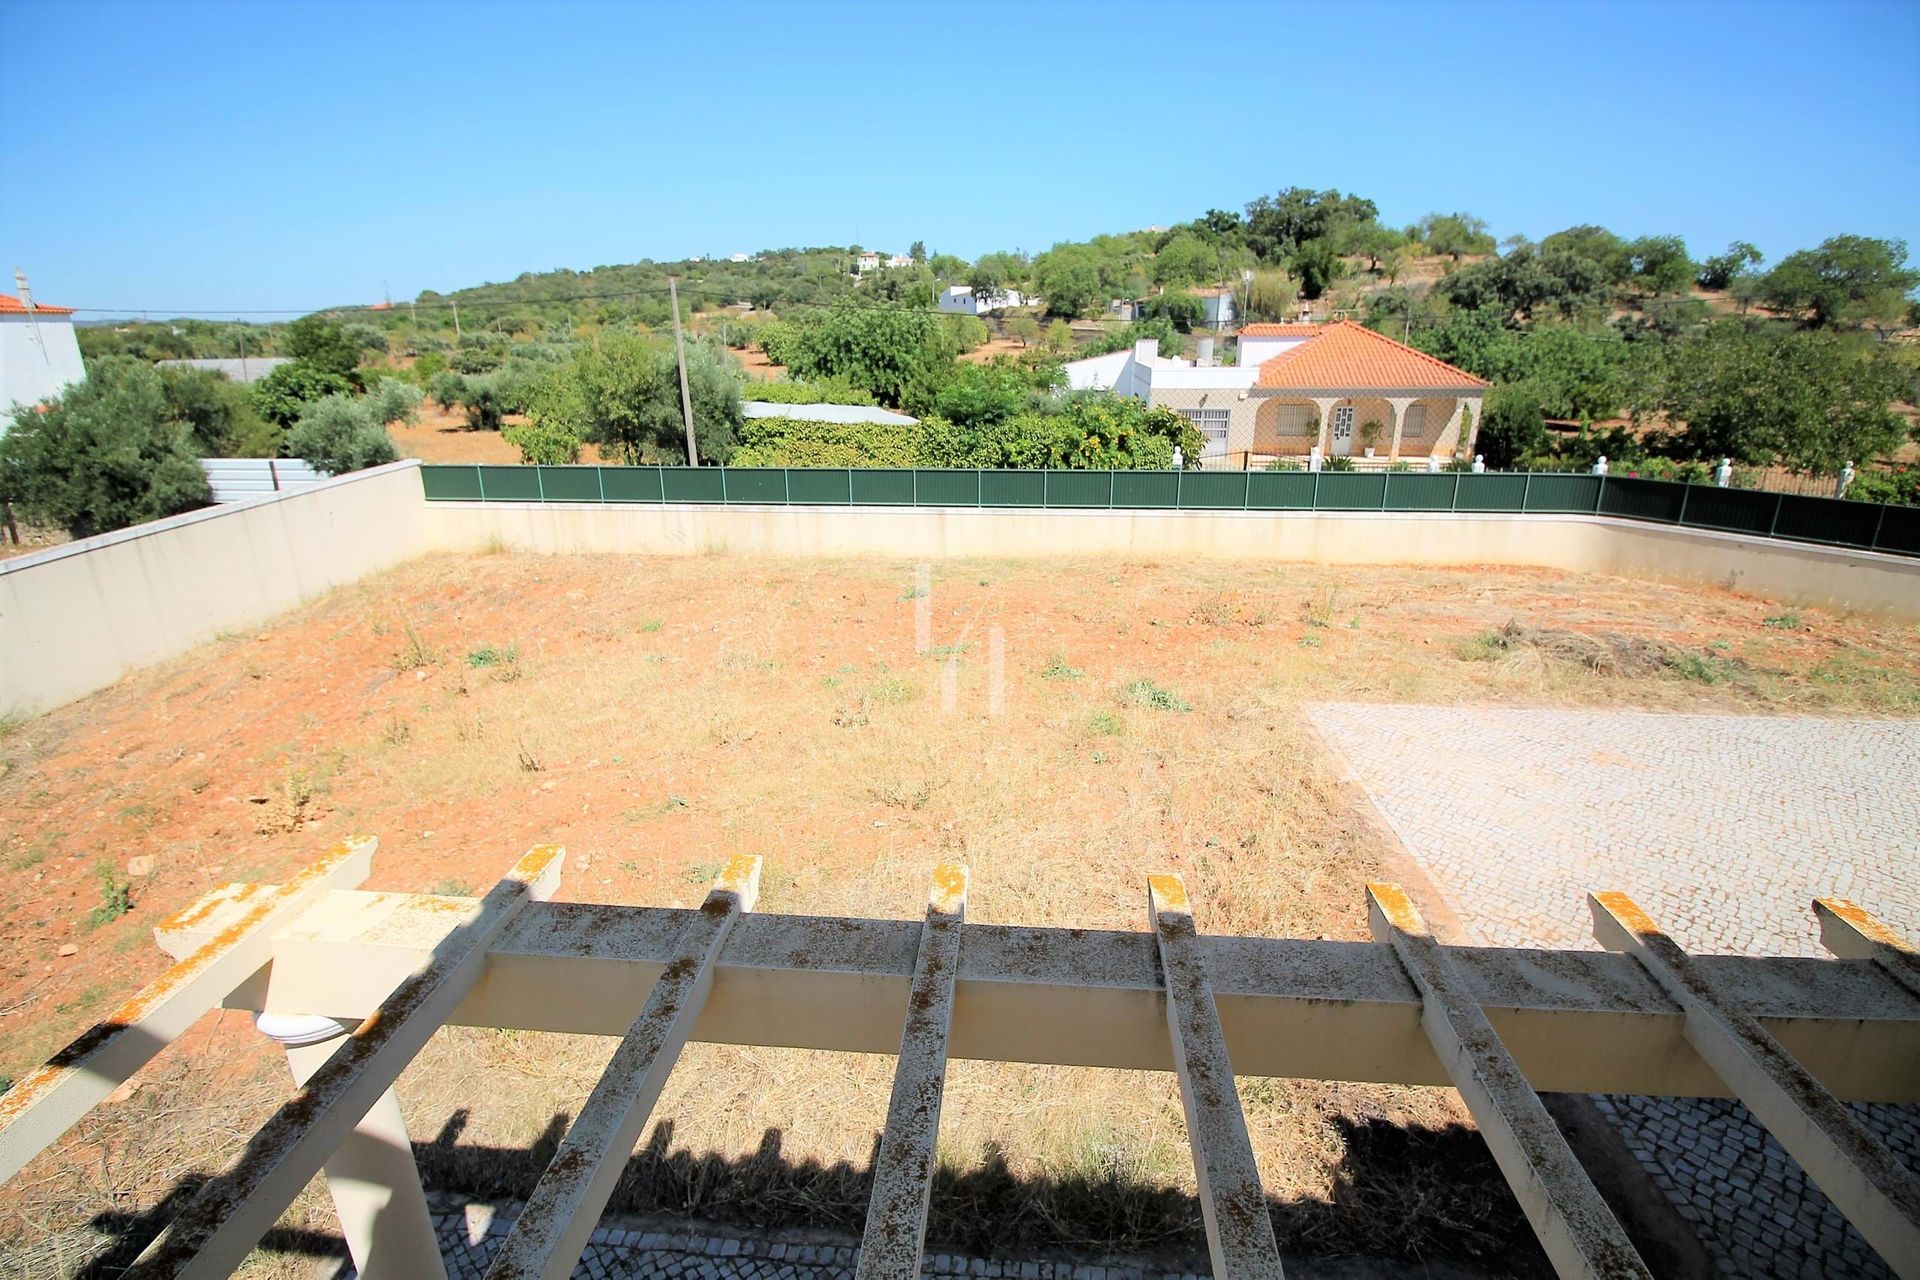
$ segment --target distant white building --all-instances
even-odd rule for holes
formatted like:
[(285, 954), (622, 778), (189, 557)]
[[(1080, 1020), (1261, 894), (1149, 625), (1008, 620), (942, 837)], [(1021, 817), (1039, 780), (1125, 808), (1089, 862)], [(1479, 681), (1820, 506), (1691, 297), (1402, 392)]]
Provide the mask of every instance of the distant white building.
[(1217, 329), (1232, 325), (1237, 317), (1236, 299), (1232, 290), (1223, 287), (1190, 288), (1189, 293), (1200, 300), (1203, 310), (1202, 327)]
[(23, 276), (15, 275), (20, 282), (20, 296), (0, 295), (0, 435), (9, 428), (15, 407), (36, 405), (57, 399), (67, 387), (86, 378), (85, 371), (72, 322), (73, 309), (33, 303)]
[(997, 292), (984, 301), (968, 285), (949, 286), (938, 298), (938, 311), (954, 314), (983, 315), (1007, 309), (1040, 305), (1041, 300), (1010, 289)]
[(863, 252), (856, 257), (856, 270), (861, 273), (877, 269), (881, 260), (879, 254), (875, 252)]
[(750, 260), (749, 255), (743, 252), (731, 254), (729, 261), (733, 263), (745, 263)]
[(913, 266), (913, 260), (909, 255), (895, 254), (887, 258), (885, 264), (889, 269), (898, 269)]

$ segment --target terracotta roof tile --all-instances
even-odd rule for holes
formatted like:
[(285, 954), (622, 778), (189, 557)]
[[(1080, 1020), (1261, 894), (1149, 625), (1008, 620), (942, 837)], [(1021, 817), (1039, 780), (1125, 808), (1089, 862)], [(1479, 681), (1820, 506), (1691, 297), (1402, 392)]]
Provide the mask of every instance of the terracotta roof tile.
[[(1443, 361), (1347, 320), (1323, 327), (1312, 339), (1262, 363), (1256, 387), (1260, 389), (1391, 390), (1476, 389), (1490, 385)], [(1248, 326), (1243, 335), (1257, 328), (1281, 329), (1287, 326)]]
[(1329, 326), (1324, 323), (1256, 323), (1243, 326), (1239, 331), (1240, 336), (1263, 337), (1295, 337), (1300, 338), (1316, 336)]
[(41, 303), (35, 303), (31, 310), (14, 295), (0, 293), (0, 314), (72, 315), (75, 309), (48, 305)]

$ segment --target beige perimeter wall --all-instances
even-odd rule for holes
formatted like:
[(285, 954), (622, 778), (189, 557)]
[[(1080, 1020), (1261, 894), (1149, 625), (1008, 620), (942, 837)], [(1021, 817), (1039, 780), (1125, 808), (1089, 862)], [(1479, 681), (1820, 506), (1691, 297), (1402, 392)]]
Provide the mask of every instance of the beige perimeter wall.
[(711, 551), (794, 556), (949, 557), (1198, 556), (1354, 565), (1530, 566), (1716, 585), (1787, 604), (1856, 609), (1920, 621), (1920, 560), (1593, 517), (1391, 513), (1152, 512), (445, 503), (425, 503), (415, 462), (357, 473), (303, 490), (215, 508), (0, 563), (0, 714), (43, 710), (109, 685), (133, 669), (173, 657), (227, 630), (253, 626), (325, 591), (431, 551), (506, 548), (546, 553), (698, 554)]
[(319, 483), (309, 488), (215, 507), (0, 562), (0, 714), (45, 709), (109, 685), (131, 670), (172, 657), (229, 629), (251, 626), (336, 587), (425, 552), (425, 508), (417, 462), (401, 462)]

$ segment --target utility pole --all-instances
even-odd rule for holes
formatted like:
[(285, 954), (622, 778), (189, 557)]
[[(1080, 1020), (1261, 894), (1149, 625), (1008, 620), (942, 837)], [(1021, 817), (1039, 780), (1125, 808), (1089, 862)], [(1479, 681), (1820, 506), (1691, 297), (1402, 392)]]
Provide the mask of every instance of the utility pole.
[(458, 313), (457, 300), (450, 299), (453, 317), (456, 328), (456, 346), (463, 345), (463, 338)]
[(677, 278), (669, 276), (670, 302), (673, 318), (683, 418), (687, 447), (688, 465), (699, 466), (693, 422), (681, 324), (677, 300)]

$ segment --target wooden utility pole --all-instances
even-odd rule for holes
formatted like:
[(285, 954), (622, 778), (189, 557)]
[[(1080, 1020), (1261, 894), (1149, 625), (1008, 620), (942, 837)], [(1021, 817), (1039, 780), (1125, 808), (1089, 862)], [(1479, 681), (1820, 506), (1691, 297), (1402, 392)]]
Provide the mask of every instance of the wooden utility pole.
[(458, 313), (457, 300), (450, 300), (453, 318), (456, 329), (456, 346), (463, 345), (463, 338)]
[(693, 422), (681, 324), (677, 299), (677, 278), (669, 276), (670, 304), (672, 310), (676, 347), (679, 381), (688, 459), (688, 466), (699, 466)]

